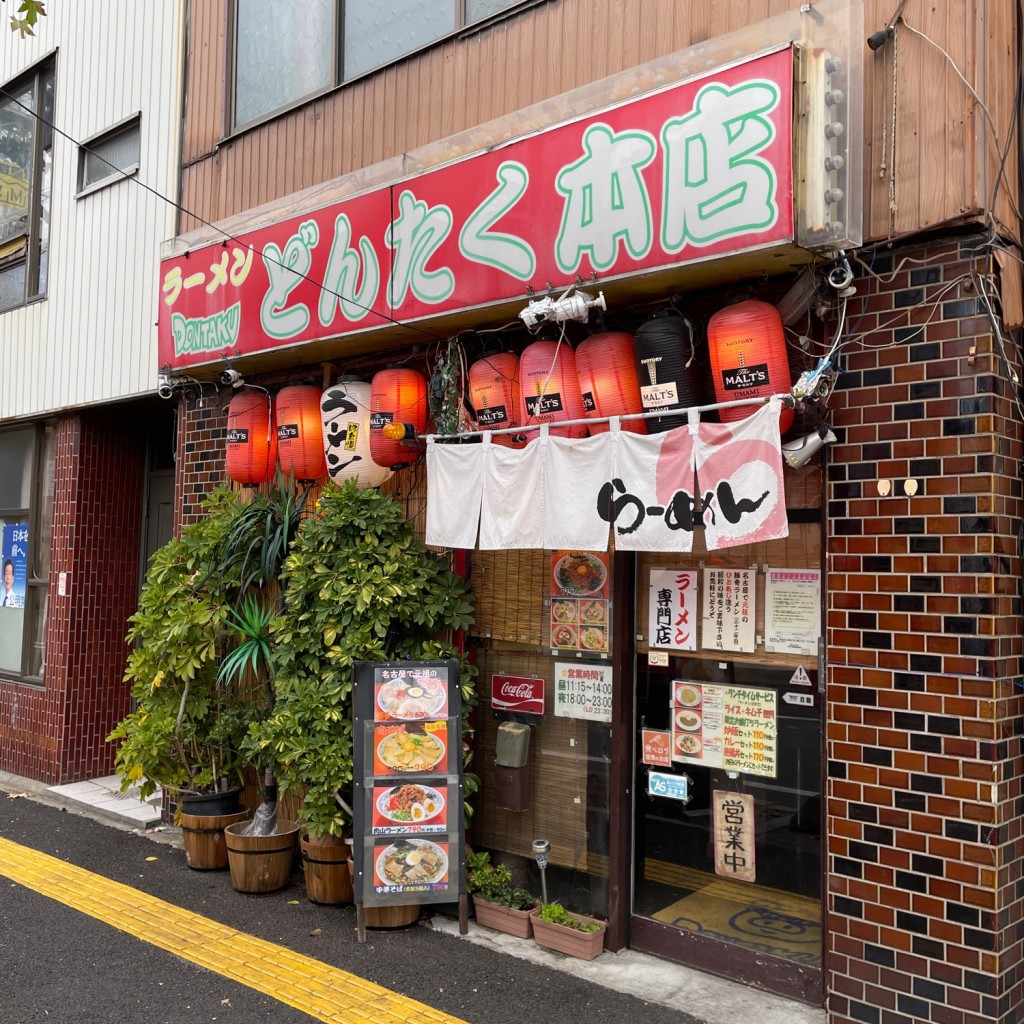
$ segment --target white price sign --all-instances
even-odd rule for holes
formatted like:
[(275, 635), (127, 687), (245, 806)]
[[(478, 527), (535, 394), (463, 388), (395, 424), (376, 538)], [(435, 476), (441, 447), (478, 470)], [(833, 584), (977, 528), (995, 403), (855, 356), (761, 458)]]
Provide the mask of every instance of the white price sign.
[(610, 723), (612, 717), (613, 675), (611, 667), (584, 663), (572, 663), (556, 662), (554, 666), (554, 716), (586, 719)]

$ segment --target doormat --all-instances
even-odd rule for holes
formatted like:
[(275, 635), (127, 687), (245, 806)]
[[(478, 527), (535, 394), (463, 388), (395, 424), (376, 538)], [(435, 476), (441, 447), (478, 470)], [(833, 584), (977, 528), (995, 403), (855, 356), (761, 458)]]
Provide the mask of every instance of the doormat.
[[(742, 946), (752, 950), (817, 968), (822, 967), (821, 946), (821, 910), (818, 901), (779, 890), (747, 885), (716, 878), (705, 886), (654, 914), (654, 919), (690, 932)], [(701, 875), (705, 879), (713, 876)]]

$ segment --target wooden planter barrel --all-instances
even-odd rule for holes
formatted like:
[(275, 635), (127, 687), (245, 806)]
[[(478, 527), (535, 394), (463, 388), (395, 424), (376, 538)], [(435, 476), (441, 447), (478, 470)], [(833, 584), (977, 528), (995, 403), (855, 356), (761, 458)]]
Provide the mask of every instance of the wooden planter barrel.
[(195, 870), (222, 870), (228, 868), (228, 854), (224, 832), (225, 827), (241, 821), (247, 817), (247, 812), (241, 811), (235, 813), (218, 815), (188, 814), (182, 811), (179, 816), (182, 839), (188, 866)]
[(267, 836), (245, 836), (240, 834), (247, 824), (240, 822), (227, 826), (224, 831), (232, 883), (236, 891), (247, 894), (263, 894), (277, 891), (287, 886), (292, 870), (298, 826), (294, 821), (278, 820), (277, 833)]
[(342, 840), (325, 842), (301, 836), (300, 845), (307, 896), (312, 903), (333, 905), (351, 903), (354, 897), (348, 863), (350, 846)]

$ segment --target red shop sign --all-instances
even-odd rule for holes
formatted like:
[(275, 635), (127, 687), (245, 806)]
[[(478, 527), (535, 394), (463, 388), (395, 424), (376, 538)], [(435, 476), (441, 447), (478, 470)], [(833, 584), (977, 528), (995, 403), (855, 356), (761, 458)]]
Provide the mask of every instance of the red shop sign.
[(492, 674), (491, 701), (492, 709), (543, 716), (545, 708), (545, 680), (541, 678)]
[(525, 297), (528, 288), (595, 277), (600, 284), (646, 272), (784, 243), (793, 239), (792, 49), (784, 48), (576, 119), (272, 224), (190, 249), (160, 261), (159, 365), (177, 369), (431, 317)]

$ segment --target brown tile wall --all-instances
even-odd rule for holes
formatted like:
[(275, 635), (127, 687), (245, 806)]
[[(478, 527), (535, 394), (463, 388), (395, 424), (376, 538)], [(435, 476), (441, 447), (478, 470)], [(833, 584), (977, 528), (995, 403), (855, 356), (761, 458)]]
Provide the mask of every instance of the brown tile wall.
[[(145, 436), (134, 410), (127, 407), (92, 410), (59, 418), (55, 472), (55, 494), (44, 686), (0, 683), (0, 769), (52, 784), (111, 774), (114, 750), (104, 739), (114, 724), (129, 708), (129, 690), (123, 678), (127, 648), (124, 639), (137, 596), (140, 531), (145, 462)], [(68, 573), (68, 589), (65, 597), (57, 596), (58, 573)]]
[[(846, 371), (830, 403), (839, 441), (828, 454), (828, 630), (827, 795), (830, 1024), (1012, 1024), (1024, 995), (1021, 977), (1022, 865), (1020, 755), (1022, 619), (1016, 533), (1021, 513), (1021, 428), (974, 275), (993, 272), (988, 256), (975, 239), (882, 253), (872, 261), (877, 278), (862, 273), (847, 311)], [(888, 496), (879, 495), (878, 478), (892, 482)]]
[(226, 407), (229, 402), (207, 389), (206, 396), (185, 396), (179, 407), (175, 494), (176, 498), (175, 530), (200, 519), (202, 501), (217, 485), (228, 482), (225, 470)]

